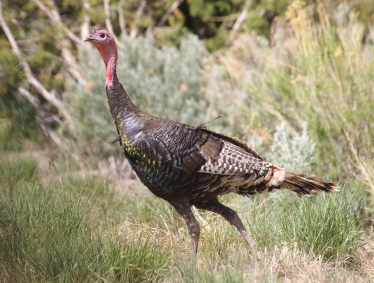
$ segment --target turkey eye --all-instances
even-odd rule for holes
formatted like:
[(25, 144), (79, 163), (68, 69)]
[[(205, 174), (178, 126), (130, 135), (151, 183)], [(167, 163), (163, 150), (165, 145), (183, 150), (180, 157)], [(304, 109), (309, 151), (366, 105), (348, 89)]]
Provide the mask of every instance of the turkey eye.
[(100, 33), (100, 37), (103, 38), (105, 38), (105, 34), (104, 33)]

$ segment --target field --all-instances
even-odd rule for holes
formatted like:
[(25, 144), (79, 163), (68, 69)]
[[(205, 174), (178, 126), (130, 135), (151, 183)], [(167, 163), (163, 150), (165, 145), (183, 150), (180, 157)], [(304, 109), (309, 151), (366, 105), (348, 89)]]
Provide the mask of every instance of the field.
[[(245, 30), (237, 34), (226, 47), (209, 53), (203, 41), (191, 34), (183, 35), (175, 46), (158, 42), (154, 36), (120, 37), (118, 75), (133, 100), (143, 111), (194, 125), (222, 117), (207, 125), (210, 129), (241, 138), (246, 141), (267, 160), (293, 171), (310, 175), (339, 184), (340, 191), (332, 195), (321, 194), (311, 197), (303, 197), (284, 191), (247, 198), (231, 195), (222, 196), (221, 201), (237, 211), (257, 245), (257, 250), (251, 250), (237, 230), (215, 214), (194, 209), (202, 230), (197, 262), (191, 262), (190, 239), (184, 222), (168, 203), (153, 196), (138, 180), (125, 159), (120, 147), (109, 143), (117, 134), (109, 112), (104, 91), (104, 67), (97, 51), (82, 43), (76, 44), (76, 72), (82, 76), (80, 81), (67, 71), (60, 94), (64, 101), (56, 116), (42, 116), (53, 108), (46, 100), (38, 117), (34, 106), (16, 95), (8, 108), (0, 106), (0, 282), (282, 282), (374, 282), (374, 231), (373, 227), (374, 199), (374, 27), (360, 24), (355, 13), (338, 10), (332, 16), (319, 1), (312, 9), (303, 2), (294, 0), (284, 15), (273, 22), (270, 39)], [(58, 119), (49, 125), (47, 119)]]
[[(34, 157), (9, 156), (0, 166), (1, 186), (0, 240), (1, 282), (190, 282), (368, 282), (374, 280), (374, 244), (372, 234), (363, 232), (364, 223), (360, 211), (364, 209), (362, 201), (364, 192), (362, 187), (349, 188), (344, 186), (339, 193), (332, 195), (321, 195), (311, 198), (302, 198), (286, 193), (247, 199), (230, 196), (223, 201), (238, 211), (258, 245), (258, 250), (252, 251), (234, 228), (215, 215), (201, 211), (195, 211), (203, 228), (197, 265), (190, 263), (190, 240), (182, 220), (167, 203), (153, 196), (135, 182), (115, 182), (94, 174), (80, 174), (69, 172), (63, 162), (41, 168)], [(39, 158), (44, 153), (38, 152)]]

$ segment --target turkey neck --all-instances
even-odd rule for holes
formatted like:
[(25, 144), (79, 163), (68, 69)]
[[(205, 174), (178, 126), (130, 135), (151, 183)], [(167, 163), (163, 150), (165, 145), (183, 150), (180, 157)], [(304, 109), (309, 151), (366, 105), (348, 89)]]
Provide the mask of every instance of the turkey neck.
[(106, 68), (106, 92), (107, 94), (109, 107), (114, 120), (116, 121), (130, 118), (132, 116), (140, 112), (136, 106), (131, 100), (122, 85), (117, 78), (116, 69), (118, 56), (116, 43), (113, 41), (104, 48), (97, 48), (101, 54), (105, 64)]

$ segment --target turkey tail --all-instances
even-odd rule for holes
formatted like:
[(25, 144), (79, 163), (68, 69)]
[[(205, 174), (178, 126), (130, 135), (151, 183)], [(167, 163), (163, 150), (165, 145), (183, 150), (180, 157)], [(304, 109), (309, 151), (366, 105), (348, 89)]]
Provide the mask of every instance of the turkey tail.
[(300, 194), (305, 195), (309, 195), (317, 191), (323, 191), (329, 193), (338, 191), (338, 186), (332, 183), (327, 183), (312, 177), (307, 176), (302, 174), (298, 174), (291, 172), (286, 172), (283, 182), (280, 185), (281, 188), (288, 189)]

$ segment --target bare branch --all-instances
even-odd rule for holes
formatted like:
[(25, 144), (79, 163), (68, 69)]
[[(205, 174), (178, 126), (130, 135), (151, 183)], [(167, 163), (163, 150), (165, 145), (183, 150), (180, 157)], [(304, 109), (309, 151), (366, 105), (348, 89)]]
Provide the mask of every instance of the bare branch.
[(81, 43), (83, 41), (79, 38), (73, 33), (64, 25), (62, 21), (59, 13), (55, 4), (53, 0), (50, 0), (51, 4), (52, 7), (47, 8), (40, 0), (33, 0), (39, 7), (39, 8), (45, 12), (52, 22), (58, 24), (64, 31), (71, 40), (77, 44)]
[(10, 44), (15, 55), (20, 58), (21, 57), (21, 53), (19, 48), (13, 36), (13, 35), (5, 21), (4, 17), (3, 19), (2, 9), (2, 5), (1, 0), (0, 1), (0, 25), (2, 26), (3, 30), (7, 37)]
[(82, 85), (86, 85), (87, 81), (82, 77), (81, 73), (77, 70), (76, 66), (78, 65), (74, 56), (71, 51), (68, 47), (70, 42), (67, 40), (63, 40), (61, 43), (61, 54), (64, 59), (64, 63), (67, 64), (70, 74), (76, 79), (78, 83)]
[[(44, 109), (39, 100), (35, 97), (27, 90), (25, 88), (19, 87), (18, 89), (21, 94), (26, 98), (38, 109), (40, 114), (44, 117), (49, 117), (53, 118), (51, 120), (56, 122), (60, 124), (62, 124), (61, 120), (55, 115), (50, 115), (50, 113)], [(48, 120), (47, 122), (45, 118), (40, 120), (40, 125), (46, 135), (50, 137), (58, 146), (62, 146), (63, 144), (62, 140), (55, 134), (48, 124)]]
[(31, 30), (29, 29), (33, 29), (37, 31), (41, 32), (41, 29), (35, 26), (32, 26), (29, 24), (22, 22), (15, 18), (12, 18), (11, 21), (13, 24), (21, 28), (25, 28)]
[(248, 12), (251, 2), (250, 0), (246, 0), (246, 1), (244, 5), (243, 9), (241, 13), (234, 24), (232, 29), (230, 33), (230, 40), (234, 36), (236, 32), (240, 27), (247, 17), (248, 16)]
[(130, 35), (131, 38), (135, 38), (137, 36), (138, 32), (137, 24), (138, 24), (139, 19), (144, 12), (146, 5), (146, 0), (141, 0), (141, 2), (138, 8), (136, 13), (136, 17), (134, 23), (134, 25), (131, 30)]
[(113, 35), (114, 35), (113, 27), (111, 23), (110, 14), (110, 3), (109, 5), (110, 0), (104, 0), (104, 6), (105, 18), (105, 22), (107, 30)]
[(38, 109), (44, 121), (48, 120), (48, 122), (54, 122), (63, 126), (63, 124), (61, 120), (59, 119), (59, 115), (53, 115), (48, 111), (44, 108), (39, 99), (33, 95), (26, 89), (22, 87), (19, 87), (18, 89), (21, 95), (22, 95), (27, 99), (28, 99), (31, 104), (33, 104), (34, 107)]
[(58, 108), (62, 106), (62, 102), (58, 100), (49, 93), (39, 81), (34, 77), (30, 67), (26, 61), (22, 60), (22, 55), (18, 45), (16, 41), (3, 16), (1, 4), (0, 2), (0, 23), (11, 45), (13, 51), (20, 61), (20, 65), (24, 68), (28, 82), (35, 87), (38, 91), (40, 93), (53, 105)]
[(174, 2), (168, 10), (163, 16), (156, 26), (156, 27), (160, 27), (164, 25), (170, 16), (179, 6), (184, 0), (178, 0)]
[(119, 24), (121, 31), (122, 35), (123, 35), (127, 34), (126, 29), (124, 18), (125, 18), (124, 11), (124, 0), (120, 0), (118, 7), (119, 19)]
[(110, 0), (104, 0), (104, 5), (105, 17), (105, 21), (107, 29), (113, 36), (114, 37), (117, 44), (117, 45), (121, 47), (122, 45), (122, 44), (117, 38), (115, 35), (112, 24), (111, 25), (110, 12), (110, 3), (109, 5)]
[(32, 95), (29, 91), (22, 87), (19, 87), (18, 89), (21, 94), (26, 98), (28, 99), (31, 104), (32, 104), (38, 109), (40, 114), (44, 117), (48, 116), (49, 114), (42, 105), (39, 99)]
[(26, 76), (26, 77), (29, 83), (34, 86), (39, 93), (50, 103), (58, 109), (63, 108), (63, 103), (54, 95), (50, 92), (37, 80), (33, 74), (29, 65), (26, 61), (21, 61), (20, 65), (24, 68)]
[(41, 125), (41, 127), (47, 136), (48, 136), (52, 139), (54, 143), (60, 147), (63, 147), (64, 143), (63, 142), (60, 138), (50, 127), (47, 123), (43, 123), (43, 122), (39, 125)]
[(83, 22), (81, 26), (80, 33), (81, 38), (83, 38), (88, 35), (87, 34), (90, 28), (90, 18), (88, 12), (90, 8), (90, 3), (86, 0), (84, 0), (83, 5), (84, 16), (83, 17)]

